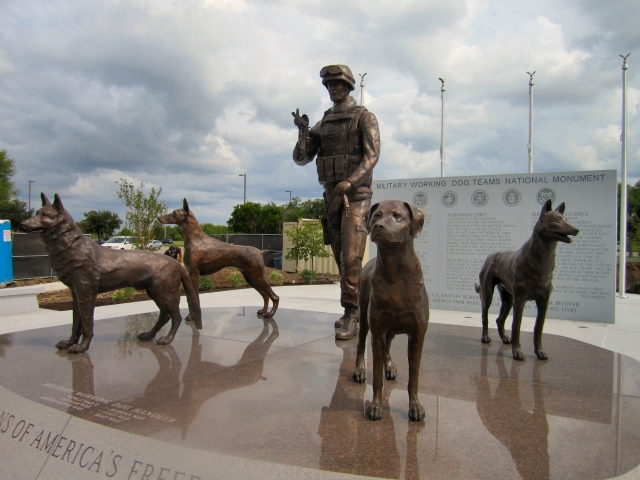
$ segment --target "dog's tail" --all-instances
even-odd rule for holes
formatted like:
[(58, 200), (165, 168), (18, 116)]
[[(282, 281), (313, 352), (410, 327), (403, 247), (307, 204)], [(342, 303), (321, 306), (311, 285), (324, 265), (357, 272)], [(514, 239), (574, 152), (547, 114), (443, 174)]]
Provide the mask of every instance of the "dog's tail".
[(189, 276), (185, 268), (181, 268), (181, 279), (182, 285), (186, 293), (190, 319), (193, 321), (198, 329), (202, 329), (202, 323), (201, 310), (198, 298), (195, 291)]
[(477, 284), (475, 284), (475, 289), (476, 293), (480, 293), (480, 284), (475, 283)]
[(261, 255), (263, 255), (263, 256), (269, 252), (268, 248), (267, 250), (260, 250)]

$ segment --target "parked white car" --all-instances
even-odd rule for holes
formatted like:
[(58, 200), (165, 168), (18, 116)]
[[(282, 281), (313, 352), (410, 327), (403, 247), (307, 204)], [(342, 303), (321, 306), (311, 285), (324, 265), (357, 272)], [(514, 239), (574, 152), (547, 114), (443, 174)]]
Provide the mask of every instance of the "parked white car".
[(151, 251), (157, 251), (161, 249), (162, 247), (162, 242), (159, 240), (153, 240), (149, 242), (147, 246), (147, 249)]
[(101, 246), (114, 249), (130, 250), (135, 248), (133, 240), (133, 237), (127, 236), (114, 236), (109, 239)]

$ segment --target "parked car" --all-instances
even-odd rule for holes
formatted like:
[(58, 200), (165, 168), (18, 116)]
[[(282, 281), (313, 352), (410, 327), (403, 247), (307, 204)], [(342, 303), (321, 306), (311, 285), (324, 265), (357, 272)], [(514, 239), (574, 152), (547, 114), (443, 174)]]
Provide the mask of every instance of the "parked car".
[(175, 242), (172, 239), (168, 238), (164, 239), (162, 239), (161, 242), (163, 244), (172, 244)]
[(134, 241), (133, 237), (127, 236), (115, 236), (110, 238), (101, 246), (114, 249), (129, 250), (135, 248)]
[(156, 251), (160, 249), (162, 246), (162, 242), (159, 240), (152, 240), (147, 244), (147, 248), (152, 251)]

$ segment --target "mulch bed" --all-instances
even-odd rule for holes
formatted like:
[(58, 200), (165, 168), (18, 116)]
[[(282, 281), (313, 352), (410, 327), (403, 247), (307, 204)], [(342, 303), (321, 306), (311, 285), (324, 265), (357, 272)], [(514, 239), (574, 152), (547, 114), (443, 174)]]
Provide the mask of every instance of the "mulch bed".
[[(39, 306), (42, 308), (61, 311), (72, 309), (72, 302), (70, 290), (66, 289), (62, 290), (42, 293), (38, 295)], [(140, 291), (136, 291), (134, 298), (127, 300), (115, 300), (112, 292), (103, 293), (98, 295), (96, 306), (102, 306), (150, 300), (146, 292)], [(229, 275), (237, 269), (228, 268), (220, 271), (210, 276), (215, 286), (214, 292), (216, 291), (233, 290), (243, 288), (252, 288), (245, 285), (240, 287), (233, 287), (228, 280)], [(276, 270), (283, 275), (283, 285), (304, 285), (306, 284), (299, 273), (294, 274)], [(318, 274), (314, 284), (328, 284), (339, 282), (339, 275), (325, 274)], [(15, 282), (15, 286), (23, 286), (46, 283), (58, 280), (54, 278), (52, 279), (37, 279), (33, 281), (25, 281)], [(275, 270), (267, 267), (267, 277)], [(181, 288), (181, 295), (185, 294)]]

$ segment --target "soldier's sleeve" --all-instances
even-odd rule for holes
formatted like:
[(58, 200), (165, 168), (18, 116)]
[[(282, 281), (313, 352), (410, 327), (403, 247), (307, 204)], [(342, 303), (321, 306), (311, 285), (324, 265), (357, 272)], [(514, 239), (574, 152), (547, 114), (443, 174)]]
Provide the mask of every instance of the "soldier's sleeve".
[(318, 149), (318, 134), (317, 134), (320, 123), (321, 122), (317, 122), (316, 125), (309, 130), (309, 135), (311, 138), (306, 154), (300, 149), (297, 141), (293, 150), (293, 158), (295, 163), (302, 166), (307, 164), (311, 162), (315, 157), (317, 153)]
[(367, 111), (363, 113), (359, 123), (361, 135), (362, 149), (362, 154), (363, 158), (358, 167), (347, 179), (354, 187), (359, 185), (363, 178), (371, 174), (378, 161), (380, 154), (380, 137), (378, 123), (377, 119), (373, 113)]

